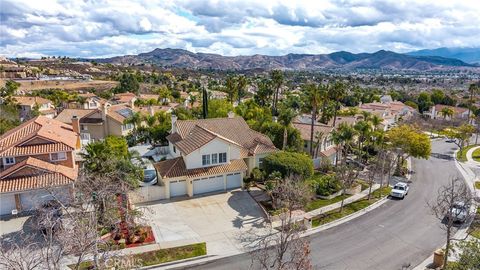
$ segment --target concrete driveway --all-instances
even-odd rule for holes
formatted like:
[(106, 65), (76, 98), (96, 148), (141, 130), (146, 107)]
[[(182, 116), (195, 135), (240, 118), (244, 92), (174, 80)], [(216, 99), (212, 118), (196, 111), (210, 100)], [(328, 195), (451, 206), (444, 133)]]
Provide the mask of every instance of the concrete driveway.
[(144, 211), (144, 216), (146, 223), (152, 226), (157, 242), (163, 247), (168, 247), (198, 242), (207, 242), (207, 251), (209, 255), (224, 255), (236, 253), (239, 251), (244, 251), (244, 244), (241, 236), (252, 228), (261, 229), (265, 226), (263, 213), (257, 204), (246, 191), (234, 190), (229, 192), (185, 199), (181, 199), (166, 201), (162, 201), (137, 206)]

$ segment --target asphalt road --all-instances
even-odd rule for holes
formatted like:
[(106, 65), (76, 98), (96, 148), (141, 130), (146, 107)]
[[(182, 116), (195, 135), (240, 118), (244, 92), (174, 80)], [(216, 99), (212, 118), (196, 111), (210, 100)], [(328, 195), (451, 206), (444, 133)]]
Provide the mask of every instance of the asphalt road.
[[(427, 203), (435, 198), (439, 187), (447, 183), (451, 177), (460, 176), (451, 157), (453, 152), (456, 148), (454, 144), (441, 141), (432, 142), (432, 155), (429, 160), (420, 160), (414, 159), (412, 164), (414, 173), (411, 179), (411, 189), (408, 196), (403, 200), (390, 200), (378, 208), (364, 215), (346, 223), (310, 236), (311, 244), (311, 258), (314, 269), (336, 269), (369, 270), (376, 269), (380, 270), (399, 269), (409, 265), (413, 268), (429, 256), (444, 243), (444, 232), (440, 226), (440, 222), (432, 215)], [(249, 254), (241, 254), (194, 267), (188, 267), (188, 269), (251, 269), (251, 260)]]

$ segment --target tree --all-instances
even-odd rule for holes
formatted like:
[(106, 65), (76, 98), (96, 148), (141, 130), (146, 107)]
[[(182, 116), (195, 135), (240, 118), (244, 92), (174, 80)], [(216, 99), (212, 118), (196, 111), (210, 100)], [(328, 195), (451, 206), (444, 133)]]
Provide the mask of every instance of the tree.
[(317, 119), (317, 115), (322, 99), (323, 95), (322, 90), (323, 86), (318, 86), (314, 84), (306, 84), (303, 88), (304, 110), (311, 112), (311, 119), (310, 142), (310, 154), (313, 158), (314, 154), (313, 149), (314, 139), (314, 127), (316, 124)]
[(285, 270), (289, 269), (296, 270), (307, 270), (312, 269), (310, 261), (310, 247), (308, 237), (301, 237), (303, 232), (306, 230), (306, 226), (293, 215), (295, 210), (302, 209), (311, 196), (310, 188), (302, 181), (296, 179), (289, 178), (278, 181), (272, 191), (276, 207), (282, 211), (279, 215), (280, 221), (280, 226), (276, 228), (272, 228), (266, 233), (261, 235), (255, 232), (246, 234), (246, 241), (254, 244), (251, 252), (252, 260), (252, 268), (279, 270)]
[[(352, 147), (352, 146), (356, 133), (355, 129), (352, 126), (345, 122), (344, 122), (339, 125), (339, 127), (332, 132), (332, 138), (335, 144), (339, 146), (339, 147), (342, 152), (343, 162), (341, 163), (346, 164), (347, 155)], [(337, 155), (336, 161), (336, 165), (338, 162), (338, 156)], [(338, 151), (337, 154), (338, 155)]]
[(267, 175), (271, 174), (273, 172), (280, 172), (282, 175), (282, 177), (299, 177), (305, 179), (309, 177), (313, 174), (313, 164), (310, 158), (304, 154), (292, 152), (279, 151), (270, 154), (265, 157), (262, 165)]
[(257, 91), (254, 96), (254, 98), (255, 102), (259, 104), (261, 106), (270, 106), (272, 103), (272, 99), (273, 91), (271, 81), (265, 78), (257, 81), (256, 86), (257, 84)]
[(455, 250), (451, 250), (457, 255), (458, 259), (456, 263), (449, 265), (445, 268), (448, 270), (475, 270), (479, 268), (480, 264), (480, 240), (471, 238), (472, 239), (459, 242), (455, 246)]
[(333, 86), (329, 88), (328, 95), (329, 99), (333, 101), (334, 103), (333, 125), (334, 127), (336, 124), (337, 112), (340, 106), (340, 102), (344, 97), (346, 94), (346, 89), (345, 85), (341, 82), (335, 82)]
[(448, 117), (451, 118), (453, 116), (454, 112), (455, 111), (451, 108), (449, 107), (445, 107), (441, 109), (440, 114), (443, 116), (444, 120)]
[(213, 99), (208, 102), (208, 118), (220, 118), (227, 117), (229, 112), (234, 110), (234, 109), (231, 103), (230, 103), (224, 99)]
[(283, 84), (284, 80), (284, 76), (282, 71), (278, 70), (273, 70), (270, 72), (270, 76), (271, 84), (274, 90), (274, 96), (272, 110), (272, 114), (275, 115), (277, 114), (277, 105), (281, 88)]
[(134, 74), (127, 72), (124, 73), (123, 72), (119, 79), (120, 84), (116, 87), (114, 91), (115, 93), (119, 93), (132, 92), (138, 94), (139, 92), (140, 86)]
[(401, 172), (400, 171), (405, 159), (411, 156), (417, 158), (428, 159), (430, 155), (431, 151), (431, 142), (429, 136), (421, 131), (412, 126), (408, 125), (400, 125), (402, 126), (395, 127), (387, 131), (385, 135), (386, 140), (388, 148), (397, 153), (397, 172)]
[(479, 90), (479, 88), (477, 84), (470, 84), (468, 91), (469, 91), (469, 104), (468, 119), (470, 120), (471, 113), (474, 102), (475, 97)]
[(433, 102), (432, 102), (429, 94), (425, 92), (421, 92), (423, 93), (420, 93), (417, 99), (418, 108), (420, 113), (422, 113), (429, 110), (430, 108), (433, 104)]
[(444, 104), (445, 97), (445, 93), (441, 90), (435, 89), (437, 90), (433, 90), (431, 96), (431, 100), (433, 103), (434, 104)]
[(451, 139), (455, 139), (454, 141), (457, 146), (459, 147), (460, 151), (462, 151), (465, 144), (470, 138), (476, 130), (474, 126), (466, 124), (463, 124), (462, 126), (455, 128), (448, 128), (443, 131), (443, 132), (447, 137)]
[(202, 91), (202, 115), (203, 119), (209, 118), (208, 117), (208, 112), (209, 108), (208, 103), (208, 95), (207, 91), (203, 86)]
[(285, 150), (287, 146), (288, 132), (288, 127), (289, 127), (296, 116), (296, 114), (294, 110), (288, 107), (284, 106), (280, 106), (280, 110), (278, 118), (278, 120), (283, 127), (284, 125), (284, 132), (283, 139), (282, 150)]
[(447, 185), (440, 187), (436, 200), (432, 203), (429, 203), (430, 209), (437, 218), (442, 221), (442, 227), (446, 232), (446, 244), (443, 265), (446, 267), (451, 248), (451, 243), (453, 239), (453, 233), (454, 223), (460, 213), (459, 211), (454, 211), (455, 206), (456, 208), (461, 202), (467, 211), (467, 220), (470, 212), (470, 207), (472, 203), (472, 194), (463, 181), (459, 178), (452, 178)]
[[(344, 163), (340, 166), (336, 168), (336, 177), (341, 184), (342, 188), (342, 194), (346, 194), (346, 191), (352, 187), (355, 183), (357, 179), (359, 172), (355, 170), (354, 166), (350, 165)], [(345, 197), (343, 195), (342, 197), (340, 211), (341, 213), (343, 210)]]
[(134, 136), (138, 136), (137, 132), (143, 120), (141, 114), (138, 112), (133, 112), (130, 116), (125, 119), (123, 124), (132, 124), (133, 126), (133, 132)]

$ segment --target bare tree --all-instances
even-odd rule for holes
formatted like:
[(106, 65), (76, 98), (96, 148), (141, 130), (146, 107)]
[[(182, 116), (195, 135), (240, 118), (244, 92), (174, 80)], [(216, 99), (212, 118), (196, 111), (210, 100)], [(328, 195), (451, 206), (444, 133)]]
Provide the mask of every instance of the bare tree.
[(0, 242), (0, 269), (25, 270), (31, 270), (35, 269), (39, 267), (43, 264), (43, 259), (38, 251), (40, 247), (32, 234), (28, 234), (23, 232), (20, 232), (15, 235), (15, 239), (2, 239)]
[(274, 197), (277, 206), (282, 210), (280, 216), (280, 225), (276, 228), (272, 228), (266, 233), (260, 236), (257, 231), (251, 235), (249, 240), (253, 245), (251, 254), (252, 256), (252, 268), (257, 269), (273, 269), (277, 270), (296, 269), (300, 270), (307, 269), (311, 269), (310, 258), (310, 249), (309, 240), (300, 236), (307, 229), (302, 219), (295, 217), (294, 212), (302, 208), (311, 197), (311, 190), (304, 182), (290, 178), (278, 182), (273, 191)]
[[(469, 219), (470, 215), (470, 208), (473, 201), (471, 192), (465, 184), (460, 178), (452, 178), (448, 184), (440, 188), (436, 200), (432, 203), (434, 204), (428, 203), (433, 213), (438, 219), (442, 221), (442, 227), (446, 232), (446, 245), (443, 265), (446, 266), (447, 264), (449, 253), (451, 249), (451, 243), (453, 239), (453, 232), (455, 221), (465, 221)], [(464, 211), (460, 211), (457, 209), (462, 209), (463, 207)]]
[[(356, 181), (359, 174), (359, 171), (354, 168), (354, 166), (346, 164), (341, 164), (336, 170), (336, 176), (342, 187), (342, 194), (346, 194), (347, 190), (351, 188), (354, 184)], [(340, 212), (344, 211), (343, 210), (345, 197), (343, 195), (342, 197)]]

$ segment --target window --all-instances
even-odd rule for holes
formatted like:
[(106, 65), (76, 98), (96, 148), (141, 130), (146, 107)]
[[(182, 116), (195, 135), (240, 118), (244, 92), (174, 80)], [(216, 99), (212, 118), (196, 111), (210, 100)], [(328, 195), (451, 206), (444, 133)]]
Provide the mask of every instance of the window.
[(218, 155), (219, 154), (215, 153), (211, 155), (211, 163), (213, 164), (217, 164), (218, 162)]
[(65, 152), (59, 152), (57, 153), (51, 153), (50, 156), (51, 161), (58, 161), (65, 160), (67, 159), (66, 154)]
[(3, 158), (3, 164), (6, 165), (11, 165), (15, 164), (15, 158), (13, 157), (7, 157)]
[(202, 164), (203, 166), (211, 164), (210, 163), (210, 155), (202, 155)]
[(262, 165), (264, 158), (259, 158), (258, 161), (258, 166), (260, 167)]
[(80, 125), (81, 132), (82, 131), (87, 131), (88, 129), (89, 128), (85, 125)]
[(177, 147), (173, 146), (173, 152), (176, 153), (176, 148)]
[(90, 102), (89, 105), (90, 108), (96, 108), (97, 106), (98, 105), (94, 102)]
[(122, 131), (125, 131), (133, 129), (133, 124), (129, 123), (128, 124), (122, 125)]
[(219, 153), (219, 163), (226, 163), (227, 161), (227, 154), (225, 153)]

